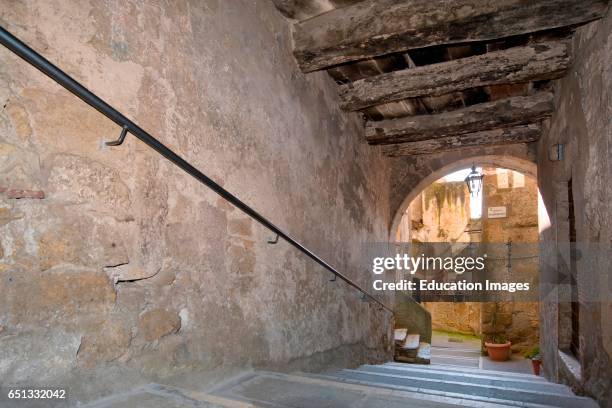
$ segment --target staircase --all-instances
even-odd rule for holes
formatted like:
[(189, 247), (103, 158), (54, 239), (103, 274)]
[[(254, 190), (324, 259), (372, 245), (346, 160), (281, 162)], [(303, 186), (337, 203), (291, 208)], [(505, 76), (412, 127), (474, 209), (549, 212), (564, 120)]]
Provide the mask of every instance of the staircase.
[(196, 392), (155, 384), (151, 384), (127, 394), (110, 397), (85, 406), (91, 408), (217, 407), (324, 408), (328, 407), (391, 408), (409, 407), (414, 408), (476, 407), (480, 408), (509, 407), (543, 408), (547, 407), (576, 408), (596, 408), (597, 404), (591, 399), (576, 396), (564, 385), (550, 383), (541, 377), (527, 374), (519, 374), (447, 365), (416, 365), (397, 363), (387, 363), (382, 365), (365, 365), (355, 369), (347, 369), (327, 374), (281, 373), (261, 371), (248, 372), (229, 381), (208, 392)]
[(402, 328), (404, 329), (395, 329), (394, 347), (395, 346), (394, 360), (400, 362), (418, 364), (430, 364), (431, 354), (431, 347), (429, 343), (420, 341), (420, 334), (408, 334), (408, 329)]

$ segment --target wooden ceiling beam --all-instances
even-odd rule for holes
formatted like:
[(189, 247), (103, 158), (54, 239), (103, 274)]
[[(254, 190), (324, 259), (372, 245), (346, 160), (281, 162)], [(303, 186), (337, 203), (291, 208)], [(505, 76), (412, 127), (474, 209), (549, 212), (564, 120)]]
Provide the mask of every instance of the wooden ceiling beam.
[(565, 75), (570, 65), (570, 58), (567, 44), (562, 41), (555, 41), (531, 44), (464, 58), (441, 63), (400, 70), (358, 80), (338, 87), (342, 108), (349, 111), (354, 111), (381, 104), (409, 98), (428, 96), (437, 96), (482, 86), (522, 83), (537, 80), (557, 79)]
[(501, 127), (507, 127), (531, 123), (550, 117), (554, 109), (553, 94), (549, 92), (540, 92), (533, 95), (513, 97), (474, 105), (447, 112), (436, 114), (413, 116), (371, 122), (367, 122), (365, 130), (366, 140), (371, 144), (391, 144), (441, 138), (451, 135), (457, 135), (489, 130)]
[(490, 40), (556, 28), (583, 24), (602, 17), (608, 7), (608, 0), (431, 0), (367, 0), (322, 14), (295, 24), (294, 37), (294, 54), (301, 68), (305, 73), (328, 68), (335, 65), (428, 46)]
[(416, 155), (430, 154), (447, 151), (469, 148), (521, 143), (527, 143), (536, 141), (540, 138), (542, 131), (542, 127), (540, 123), (525, 125), (507, 128), (502, 128), (460, 135), (453, 135), (435, 139), (381, 146), (383, 154), (393, 157)]

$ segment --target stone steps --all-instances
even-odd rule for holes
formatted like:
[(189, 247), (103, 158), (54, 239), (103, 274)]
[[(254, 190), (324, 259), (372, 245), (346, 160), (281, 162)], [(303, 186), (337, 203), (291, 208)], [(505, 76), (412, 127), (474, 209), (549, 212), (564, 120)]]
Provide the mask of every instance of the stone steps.
[(431, 349), (429, 343), (420, 342), (417, 348), (396, 348), (395, 353), (395, 360), (399, 362), (405, 363), (418, 364), (430, 364), (431, 358)]
[(365, 366), (355, 370), (343, 370), (326, 379), (355, 383), (400, 390), (417, 390), (423, 393), (438, 395), (454, 396), (465, 399), (471, 399), (475, 401), (503, 403), (510, 406), (550, 406), (562, 408), (596, 407), (591, 399), (574, 396), (567, 387), (550, 384), (546, 381), (538, 380), (527, 386), (526, 382), (530, 382), (530, 375), (500, 375), (496, 372), (480, 370), (479, 375), (473, 371), (466, 373), (457, 368), (448, 370), (432, 366), (421, 370), (420, 366), (406, 365), (401, 369), (397, 363), (380, 365), (378, 369), (372, 369), (372, 366)]
[(329, 374), (281, 373), (262, 371), (247, 372), (231, 379), (206, 392), (188, 390), (157, 384), (150, 384), (125, 394), (109, 397), (87, 404), (83, 408), (207, 408), (214, 407), (237, 408), (259, 407), (280, 408), (404, 408), (450, 408), (454, 407), (487, 408), (517, 407), (528, 408), (596, 408), (597, 404), (593, 400), (573, 395), (567, 386), (549, 383), (540, 377), (495, 371), (476, 370), (453, 367), (389, 363), (377, 366), (366, 365), (354, 370), (343, 370)]
[(395, 343), (395, 347), (394, 360), (402, 363), (423, 364), (429, 364), (431, 359), (431, 347), (429, 343), (421, 342), (419, 334), (409, 334), (407, 329), (395, 329), (394, 337)]
[(566, 392), (561, 393), (523, 388), (521, 384), (512, 383), (504, 386), (483, 385), (469, 381), (445, 380), (393, 374), (367, 372), (358, 370), (344, 370), (334, 376), (340, 379), (352, 381), (373, 386), (380, 386), (395, 389), (417, 389), (425, 393), (430, 393), (438, 395), (460, 395), (464, 398), (471, 398), (477, 401), (504, 400), (509, 405), (520, 406), (524, 404), (549, 405), (556, 407), (575, 408), (582, 406), (580, 400)]
[(449, 408), (453, 407), (494, 408), (508, 407), (506, 405), (490, 402), (466, 400), (452, 396), (425, 394), (415, 390), (396, 390), (380, 387), (374, 387), (364, 384), (355, 384), (343, 382), (338, 377), (308, 374), (285, 374), (265, 372), (257, 372), (237, 384), (215, 390), (212, 394), (223, 398), (251, 404), (258, 407), (290, 408), (341, 408), (345, 407), (392, 408)]
[[(424, 365), (417, 367), (421, 370), (443, 370), (449, 372), (463, 373), (482, 374), (490, 375), (504, 378), (525, 379), (530, 381), (549, 382), (543, 377), (531, 374), (517, 373), (504, 371), (490, 370), (485, 370), (477, 368), (472, 368), (459, 366), (439, 364), (433, 365)], [(389, 362), (382, 365), (386, 367), (395, 367), (400, 369), (411, 370), (412, 366), (400, 363)]]
[(520, 388), (535, 391), (554, 393), (558, 393), (562, 395), (573, 395), (570, 389), (564, 385), (542, 381), (534, 381), (528, 378), (501, 376), (494, 374), (492, 375), (483, 370), (479, 373), (473, 372), (466, 373), (446, 370), (441, 368), (436, 370), (436, 365), (432, 365), (431, 368), (424, 368), (414, 365), (404, 368), (388, 365), (365, 365), (359, 368), (359, 371), (403, 376), (408, 377), (416, 377), (446, 381), (457, 381), (484, 386), (505, 387), (513, 387), (520, 386)]

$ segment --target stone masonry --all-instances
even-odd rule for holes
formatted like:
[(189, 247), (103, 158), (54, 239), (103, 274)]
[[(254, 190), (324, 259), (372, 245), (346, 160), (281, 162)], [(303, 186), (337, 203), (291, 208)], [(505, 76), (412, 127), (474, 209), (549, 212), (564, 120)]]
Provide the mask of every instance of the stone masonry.
[[(543, 260), (543, 265), (555, 265), (551, 268), (543, 267), (541, 278), (544, 283), (556, 282), (560, 268), (568, 257), (569, 226), (568, 221), (568, 182), (572, 180), (577, 242), (604, 248), (589, 259), (589, 266), (579, 264), (577, 269), (578, 291), (581, 302), (580, 317), (580, 356), (576, 362), (580, 370), (570, 370), (560, 353), (567, 343), (568, 317), (559, 309), (559, 293), (552, 291), (543, 299), (540, 314), (542, 329), (545, 374), (550, 378), (570, 384), (576, 389), (596, 398), (603, 406), (612, 407), (612, 312), (609, 253), (612, 240), (612, 191), (610, 187), (612, 132), (612, 69), (610, 63), (612, 56), (612, 14), (609, 9), (606, 18), (579, 29), (572, 44), (575, 62), (570, 74), (556, 85), (556, 112), (551, 119), (545, 136), (539, 142), (538, 178), (543, 204), (541, 211), (547, 222), (541, 227), (540, 240), (551, 249)], [(551, 161), (549, 152), (557, 143), (564, 146), (564, 160)]]
[[(117, 138), (120, 131), (114, 124), (0, 46), (0, 351), (0, 376), (3, 384), (65, 385), (72, 395), (89, 397), (163, 378), (170, 382), (188, 372), (192, 381), (216, 380), (239, 369), (261, 366), (308, 370), (333, 365), (350, 366), (384, 360), (391, 356), (392, 324), (389, 314), (360, 301), (357, 293), (340, 282), (328, 283), (330, 274), (284, 243), (266, 244), (270, 233), (132, 137), (119, 147), (104, 147), (103, 141)], [(361, 139), (362, 124), (357, 114), (341, 112), (332, 80), (326, 74), (302, 75), (291, 54), (289, 25), (270, 1), (178, 1), (152, 4), (61, 0), (52, 2), (0, 0), (0, 23), (213, 178), (363, 286), (369, 287), (370, 273), (358, 265), (361, 242), (386, 240), (390, 221), (387, 188), (389, 165)]]

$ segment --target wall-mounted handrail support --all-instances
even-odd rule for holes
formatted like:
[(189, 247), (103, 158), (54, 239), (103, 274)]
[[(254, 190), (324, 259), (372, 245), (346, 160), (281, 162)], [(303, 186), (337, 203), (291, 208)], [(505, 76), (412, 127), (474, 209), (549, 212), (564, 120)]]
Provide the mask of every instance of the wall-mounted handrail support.
[(126, 137), (128, 132), (128, 128), (125, 126), (123, 126), (121, 133), (118, 139), (116, 140), (104, 142), (106, 146), (117, 146), (121, 145), (124, 141)]
[(277, 244), (279, 239), (279, 235), (277, 233), (273, 238), (269, 238), (267, 239), (267, 243), (273, 245)]
[(0, 26), (0, 41), (5, 47), (36, 68), (89, 105), (97, 110), (122, 128), (121, 137), (110, 145), (120, 145), (128, 132), (136, 137), (190, 175), (225, 199), (303, 253), (327, 270), (359, 291), (366, 297), (376, 302), (386, 310), (393, 313), (392, 309), (370, 294), (346, 276), (342, 274), (329, 264), (283, 231), (242, 201), (208, 177), (110, 105), (75, 80), (6, 30)]

